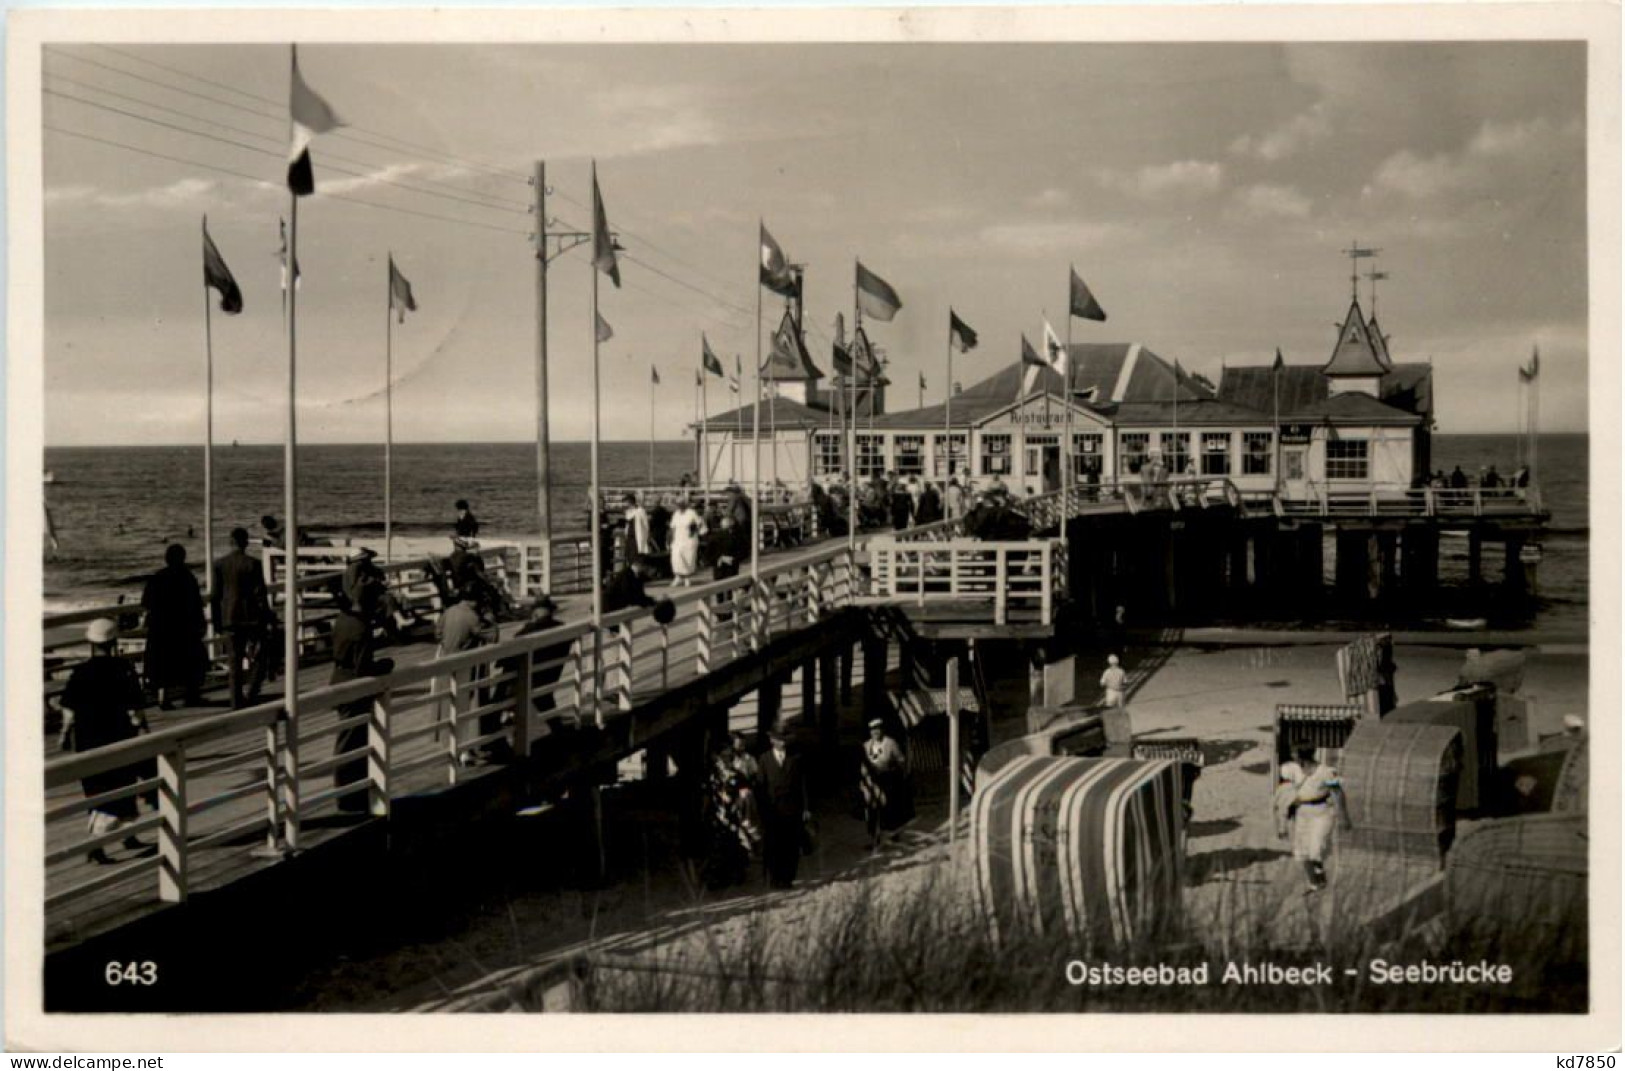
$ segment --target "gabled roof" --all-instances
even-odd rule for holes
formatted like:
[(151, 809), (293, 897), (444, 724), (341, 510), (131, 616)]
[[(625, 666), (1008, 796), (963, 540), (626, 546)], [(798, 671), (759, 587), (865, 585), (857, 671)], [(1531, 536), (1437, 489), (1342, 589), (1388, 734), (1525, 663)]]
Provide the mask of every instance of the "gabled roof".
[(782, 381), (818, 380), (823, 374), (813, 363), (791, 312), (787, 307), (781, 321), (772, 338), (770, 353), (762, 368), (762, 378)]
[(1352, 303), (1338, 336), (1338, 340), (1329, 361), (1321, 369), (1322, 374), (1332, 376), (1379, 376), (1387, 370), (1373, 345), (1369, 328), (1356, 298)]
[[(764, 435), (770, 426), (776, 429), (813, 429), (831, 426), (832, 416), (829, 411), (811, 408), (791, 399), (775, 396), (764, 400), (760, 424)], [(753, 426), (753, 403), (724, 412), (708, 416), (703, 423), (708, 432), (726, 431), (749, 435)], [(700, 424), (691, 424), (690, 428), (698, 428)]]
[[(1318, 407), (1331, 396), (1328, 380), (1316, 366), (1284, 365), (1278, 374), (1268, 365), (1225, 367), (1219, 384), (1218, 397), (1221, 401), (1261, 412), (1273, 418), (1276, 405), (1275, 387), (1279, 384), (1279, 411), (1284, 422), (1321, 412)], [(1432, 366), (1425, 363), (1396, 364), (1393, 370), (1381, 375), (1377, 397), (1389, 407), (1425, 418), (1432, 416)]]
[(1403, 411), (1361, 392), (1354, 391), (1335, 395), (1293, 413), (1293, 421), (1327, 421), (1335, 423), (1370, 425), (1410, 425), (1419, 423), (1424, 419), (1416, 414)]
[(1182, 398), (1176, 409), (1172, 401), (1132, 402), (1119, 405), (1112, 418), (1121, 427), (1144, 426), (1170, 426), (1177, 419), (1179, 426), (1221, 426), (1232, 427), (1242, 425), (1269, 426), (1273, 415), (1208, 397), (1187, 401)]
[(1393, 371), (1394, 365), (1387, 344), (1387, 340), (1378, 323), (1375, 312), (1368, 322), (1368, 333), (1375, 353), (1386, 370)]

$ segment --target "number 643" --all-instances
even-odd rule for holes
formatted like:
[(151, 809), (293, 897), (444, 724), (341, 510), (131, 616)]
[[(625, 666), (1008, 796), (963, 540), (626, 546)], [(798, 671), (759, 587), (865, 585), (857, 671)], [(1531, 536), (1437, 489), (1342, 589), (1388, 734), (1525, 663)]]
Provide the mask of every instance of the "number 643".
[(150, 986), (156, 984), (158, 976), (158, 967), (154, 961), (133, 961), (126, 963), (115, 961), (109, 961), (104, 968), (104, 980), (108, 986), (129, 985), (141, 985)]

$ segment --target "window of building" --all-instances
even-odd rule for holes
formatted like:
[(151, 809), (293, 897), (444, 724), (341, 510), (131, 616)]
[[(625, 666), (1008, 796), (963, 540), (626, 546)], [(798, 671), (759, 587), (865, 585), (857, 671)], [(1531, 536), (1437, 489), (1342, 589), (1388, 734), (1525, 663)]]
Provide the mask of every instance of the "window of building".
[(1160, 446), (1163, 463), (1169, 474), (1174, 477), (1191, 475), (1192, 470), (1190, 464), (1190, 434), (1186, 432), (1161, 432), (1160, 437)]
[(1150, 434), (1142, 432), (1126, 432), (1121, 434), (1119, 441), (1119, 455), (1120, 475), (1137, 475), (1145, 464), (1149, 452)]
[(1273, 443), (1273, 432), (1243, 432), (1242, 475), (1270, 475), (1272, 471)]
[(898, 435), (894, 440), (895, 471), (901, 476), (922, 476), (925, 472), (925, 435)]
[(1326, 476), (1328, 480), (1369, 480), (1369, 442), (1362, 439), (1338, 439), (1326, 441)]
[(1099, 433), (1074, 433), (1072, 437), (1072, 452), (1074, 468), (1074, 476), (1082, 478), (1091, 476), (1098, 477), (1103, 472), (1103, 435)]
[(815, 433), (814, 446), (814, 476), (834, 476), (842, 474), (844, 469), (844, 455), (840, 433), (821, 431)]
[(983, 434), (981, 438), (981, 461), (980, 474), (984, 476), (1006, 476), (1011, 474), (1011, 436), (1007, 434)]
[(1301, 481), (1305, 479), (1307, 470), (1306, 461), (1307, 450), (1303, 447), (1290, 447), (1285, 449), (1283, 456), (1283, 467), (1285, 480), (1294, 481)]
[[(938, 433), (933, 438), (934, 458), (934, 475), (939, 478), (949, 475), (964, 475), (969, 473), (967, 461), (968, 446), (967, 435), (960, 433)], [(952, 469), (947, 467), (951, 457)]]
[[(1025, 438), (1025, 475), (1049, 477), (1050, 473), (1046, 471), (1046, 456), (1054, 457), (1058, 450), (1059, 439), (1056, 435), (1029, 434)], [(1055, 472), (1055, 479), (1059, 478), (1058, 467)]]
[(1231, 460), (1230, 456), (1231, 436), (1229, 432), (1201, 432), (1201, 473), (1205, 476), (1228, 476), (1231, 471)]
[(885, 474), (885, 437), (877, 434), (857, 434), (856, 438), (857, 462), (857, 474), (860, 479)]

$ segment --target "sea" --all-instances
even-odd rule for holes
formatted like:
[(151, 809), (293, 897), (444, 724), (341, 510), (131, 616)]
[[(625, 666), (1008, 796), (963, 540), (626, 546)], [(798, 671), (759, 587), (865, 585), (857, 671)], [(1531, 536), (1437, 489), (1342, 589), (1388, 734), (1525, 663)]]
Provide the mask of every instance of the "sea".
[[(58, 541), (44, 560), (44, 597), (47, 610), (62, 610), (137, 599), (145, 578), (162, 565), (165, 546), (180, 542), (193, 563), (203, 562), (203, 451), (195, 446), (47, 447), (45, 497)], [(457, 498), (467, 498), (489, 539), (537, 537), (535, 443), (484, 444), (397, 444), (393, 451), (393, 529), (400, 537), (450, 535)], [(1584, 631), (1588, 616), (1589, 490), (1588, 437), (1581, 435), (1541, 435), (1538, 446), (1541, 490), (1551, 517), (1539, 570), (1540, 602), (1534, 625), (1569, 631)], [(314, 535), (381, 541), (383, 526), (383, 451), (380, 445), (304, 445), (299, 449), (301, 526)], [(215, 446), (215, 541), (222, 548), (231, 527), (244, 526), (257, 539), (262, 514), (283, 515), (283, 448), (279, 445)], [(693, 441), (603, 443), (600, 455), (603, 484), (633, 486), (676, 483), (696, 466)], [(553, 445), (551, 505), (556, 535), (587, 531), (589, 443), (570, 442)], [(1505, 476), (1521, 462), (1521, 438), (1513, 435), (1435, 435), (1432, 464), (1447, 473), (1458, 464), (1469, 474), (1491, 464)], [(1442, 579), (1463, 573), (1467, 547), (1445, 547)]]

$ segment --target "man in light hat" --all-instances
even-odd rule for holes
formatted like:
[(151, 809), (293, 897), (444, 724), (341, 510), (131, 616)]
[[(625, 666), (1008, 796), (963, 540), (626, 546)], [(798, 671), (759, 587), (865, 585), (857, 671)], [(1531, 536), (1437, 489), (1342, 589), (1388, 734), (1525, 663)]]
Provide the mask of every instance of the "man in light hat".
[(882, 838), (899, 830), (914, 817), (912, 795), (908, 781), (907, 758), (899, 743), (885, 732), (885, 721), (877, 716), (868, 722), (870, 737), (863, 745), (860, 769), (860, 789), (864, 802), (867, 829), (871, 839), (871, 848), (877, 848)]
[(782, 727), (776, 726), (768, 732), (770, 750), (761, 757), (759, 764), (761, 772), (759, 808), (765, 828), (765, 863), (770, 887), (783, 889), (791, 887), (797, 874), (805, 825), (811, 819), (810, 802), (799, 756), (788, 753), (786, 736)]
[(212, 619), (216, 629), (227, 640), (228, 675), (233, 709), (245, 706), (245, 687), (249, 701), (257, 696), (264, 674), (264, 662), (257, 657), (248, 679), (244, 680), (244, 662), (253, 641), (261, 638), (273, 620), (261, 564), (247, 554), (248, 536), (247, 530), (237, 526), (229, 535), (233, 549), (213, 563)]
[[(133, 664), (116, 653), (118, 630), (114, 621), (101, 617), (88, 624), (86, 636), (91, 656), (72, 671), (61, 697), (63, 721), (59, 742), (63, 750), (85, 752), (133, 738), (147, 729), (141, 710), (146, 700)], [(94, 774), (82, 780), (82, 790), (87, 799), (124, 789), (154, 775), (150, 761)], [(103, 836), (139, 816), (137, 796), (130, 795), (100, 803), (89, 811), (89, 829), (92, 836)], [(102, 866), (115, 863), (100, 844), (89, 852), (89, 860)], [(122, 842), (126, 850), (139, 851), (150, 847), (131, 835)]]
[(1132, 727), (1125, 707), (1127, 673), (1121, 668), (1119, 655), (1113, 654), (1108, 656), (1108, 665), (1099, 682), (1104, 691), (1104, 710), (1102, 714), (1103, 726), (1108, 744), (1132, 743)]

